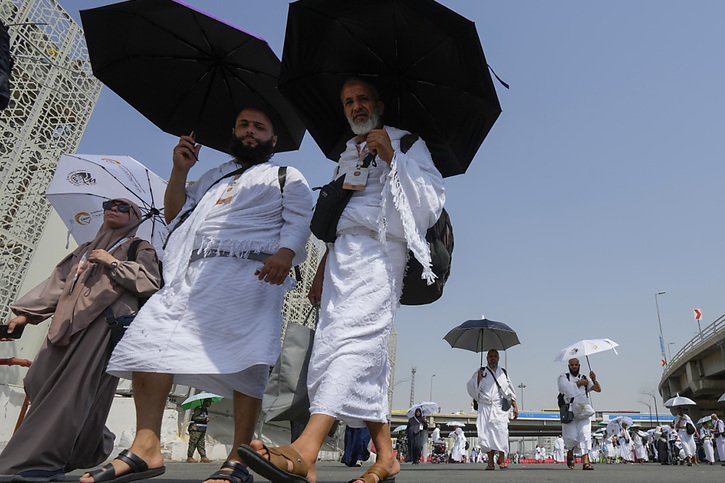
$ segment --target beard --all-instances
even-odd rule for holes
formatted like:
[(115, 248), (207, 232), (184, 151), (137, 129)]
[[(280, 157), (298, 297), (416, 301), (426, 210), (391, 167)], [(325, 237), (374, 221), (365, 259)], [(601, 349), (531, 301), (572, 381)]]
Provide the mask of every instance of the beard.
[(366, 135), (372, 130), (378, 127), (380, 122), (380, 117), (377, 112), (371, 112), (369, 117), (367, 121), (360, 123), (356, 122), (351, 118), (347, 118), (347, 120), (353, 133), (356, 135)]
[(271, 139), (265, 142), (260, 142), (255, 146), (249, 146), (244, 144), (243, 140), (233, 136), (229, 144), (229, 153), (233, 155), (236, 162), (240, 164), (247, 163), (254, 165), (263, 163), (269, 161), (274, 153), (274, 147), (273, 140)]

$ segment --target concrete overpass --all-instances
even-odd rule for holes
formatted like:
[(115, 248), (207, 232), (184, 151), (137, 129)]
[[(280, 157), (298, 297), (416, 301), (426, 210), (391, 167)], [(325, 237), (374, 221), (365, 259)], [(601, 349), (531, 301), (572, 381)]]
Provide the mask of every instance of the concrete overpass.
[(725, 408), (722, 404), (718, 405), (717, 400), (725, 391), (725, 315), (722, 315), (684, 346), (669, 362), (665, 368), (658, 389), (664, 401), (678, 394), (692, 399), (697, 403), (697, 407), (690, 410), (690, 414), (696, 421), (699, 417), (715, 412), (722, 413)]

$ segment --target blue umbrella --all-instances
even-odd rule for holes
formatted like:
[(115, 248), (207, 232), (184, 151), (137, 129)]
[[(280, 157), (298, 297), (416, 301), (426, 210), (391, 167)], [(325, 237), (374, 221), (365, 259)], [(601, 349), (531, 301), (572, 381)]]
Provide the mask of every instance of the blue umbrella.
[(458, 348), (481, 353), (481, 366), (483, 361), (483, 351), (492, 349), (501, 350), (505, 350), (520, 343), (519, 339), (515, 331), (511, 327), (504, 323), (483, 318), (478, 320), (469, 320), (448, 332), (444, 338), (449, 343), (452, 348)]

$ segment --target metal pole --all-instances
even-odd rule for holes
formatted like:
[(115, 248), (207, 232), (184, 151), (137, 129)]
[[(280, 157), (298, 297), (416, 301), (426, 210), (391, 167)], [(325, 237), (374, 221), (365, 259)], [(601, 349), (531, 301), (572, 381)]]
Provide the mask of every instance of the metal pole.
[(434, 373), (431, 377), (430, 384), (430, 388), (429, 401), (433, 402), (433, 378), (437, 376)]
[(523, 412), (524, 408), (524, 389), (528, 386), (524, 385), (526, 384), (520, 383), (517, 387), (521, 389), (521, 409)]
[(663, 333), (660, 314), (658, 303), (658, 295), (662, 295), (667, 293), (663, 291), (661, 292), (657, 292), (654, 296), (655, 298), (659, 329), (660, 337), (661, 354), (663, 362), (663, 371), (667, 364), (667, 358), (665, 355), (665, 350)]

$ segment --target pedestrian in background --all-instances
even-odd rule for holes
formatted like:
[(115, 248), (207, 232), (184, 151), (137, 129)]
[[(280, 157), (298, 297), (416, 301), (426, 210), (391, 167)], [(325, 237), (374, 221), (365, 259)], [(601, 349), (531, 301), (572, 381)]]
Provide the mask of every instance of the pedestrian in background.
[(211, 461), (207, 457), (205, 443), (206, 434), (209, 418), (208, 409), (212, 403), (212, 399), (205, 399), (199, 407), (193, 409), (191, 420), (188, 428), (189, 436), (189, 443), (187, 453), (187, 463), (193, 463), (197, 461), (193, 458), (195, 452), (198, 451), (200, 458), (200, 462), (207, 463)]

